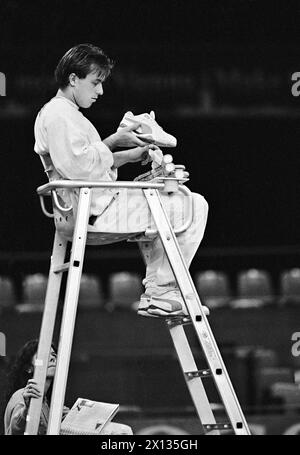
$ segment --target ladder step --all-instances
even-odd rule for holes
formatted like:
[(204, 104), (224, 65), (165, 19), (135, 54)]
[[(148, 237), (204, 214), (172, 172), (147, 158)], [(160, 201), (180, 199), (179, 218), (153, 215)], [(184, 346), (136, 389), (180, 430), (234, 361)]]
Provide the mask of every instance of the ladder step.
[(65, 263), (52, 269), (53, 272), (55, 273), (59, 273), (64, 272), (68, 270), (70, 266), (70, 262), (66, 262), (68, 263)]
[(211, 370), (209, 369), (202, 369), (204, 370), (191, 371), (183, 373), (187, 376), (188, 379), (192, 379), (196, 377), (202, 377), (202, 378), (211, 376)]
[(172, 327), (180, 325), (187, 325), (192, 323), (190, 317), (186, 316), (182, 317), (181, 315), (180, 317), (176, 317), (166, 318), (167, 325), (171, 328)]
[(232, 429), (232, 425), (229, 423), (216, 423), (212, 424), (205, 424), (203, 425), (204, 429), (208, 431), (213, 430), (225, 430)]

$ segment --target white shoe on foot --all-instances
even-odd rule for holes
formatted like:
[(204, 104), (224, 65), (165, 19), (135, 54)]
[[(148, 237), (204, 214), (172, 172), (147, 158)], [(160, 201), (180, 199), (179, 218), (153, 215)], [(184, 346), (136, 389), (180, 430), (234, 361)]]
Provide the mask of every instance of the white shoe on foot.
[[(142, 316), (163, 317), (176, 317), (189, 316), (189, 315), (179, 289), (161, 286), (156, 286), (155, 288), (149, 287), (146, 291), (141, 297), (140, 302), (138, 309), (138, 314)], [(208, 317), (209, 313), (209, 309), (203, 305), (204, 312)]]

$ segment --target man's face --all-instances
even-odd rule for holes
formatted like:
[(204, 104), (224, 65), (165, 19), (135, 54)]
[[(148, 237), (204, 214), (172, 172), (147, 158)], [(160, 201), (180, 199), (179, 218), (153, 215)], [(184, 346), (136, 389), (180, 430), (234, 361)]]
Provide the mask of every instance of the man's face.
[(98, 71), (93, 71), (88, 74), (85, 78), (81, 79), (76, 76), (74, 81), (75, 83), (73, 89), (73, 93), (75, 100), (79, 107), (84, 108), (89, 108), (95, 101), (96, 103), (97, 98), (103, 94), (103, 85), (102, 87), (103, 78), (100, 77)]

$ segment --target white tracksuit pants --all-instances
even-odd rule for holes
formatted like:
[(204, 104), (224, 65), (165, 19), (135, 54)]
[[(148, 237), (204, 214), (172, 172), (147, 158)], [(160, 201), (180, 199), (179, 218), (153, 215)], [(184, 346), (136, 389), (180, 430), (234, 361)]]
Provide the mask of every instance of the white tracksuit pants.
[[(142, 191), (138, 189), (121, 189), (119, 193), (116, 197), (100, 216), (95, 220), (94, 227), (101, 232), (107, 232), (124, 233), (124, 239), (128, 233), (137, 233), (145, 231), (147, 228), (154, 229), (156, 228), (146, 199)], [(188, 268), (200, 244), (204, 234), (208, 213), (208, 205), (204, 197), (196, 193), (192, 193), (193, 201), (193, 221), (190, 227), (184, 232), (178, 235), (177, 239)], [(175, 281), (169, 262), (159, 237), (153, 241), (151, 257), (146, 269), (146, 276), (144, 282), (146, 287), (154, 283), (158, 285), (166, 285)], [(187, 214), (187, 196), (181, 193), (172, 193), (171, 195), (160, 193), (163, 204), (170, 219), (173, 228), (179, 228), (185, 221)]]

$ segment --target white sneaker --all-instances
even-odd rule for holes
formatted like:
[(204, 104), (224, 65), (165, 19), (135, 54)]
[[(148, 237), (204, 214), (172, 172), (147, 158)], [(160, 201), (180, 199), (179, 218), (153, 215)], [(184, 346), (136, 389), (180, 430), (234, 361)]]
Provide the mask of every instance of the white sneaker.
[[(142, 316), (155, 317), (188, 316), (188, 312), (179, 290), (175, 288), (171, 289), (166, 287), (164, 292), (162, 286), (157, 293), (153, 288), (148, 288), (144, 294), (142, 294), (139, 305), (138, 310), (138, 314)], [(206, 316), (210, 315), (209, 314), (209, 309), (203, 305), (203, 309)], [(157, 286), (155, 290), (158, 290)]]
[(138, 138), (147, 143), (155, 144), (159, 147), (176, 147), (177, 143), (177, 139), (173, 136), (165, 132), (158, 124), (155, 120), (155, 116), (154, 111), (151, 111), (150, 114), (146, 113), (135, 115), (130, 111), (127, 111), (124, 116), (120, 123), (118, 130), (121, 128), (133, 125), (134, 124), (139, 125), (135, 131), (133, 132)]
[(145, 293), (143, 293), (140, 298), (139, 304), (138, 307), (137, 312), (139, 316), (150, 317), (154, 318), (159, 316), (152, 315), (148, 313), (148, 309), (150, 305), (151, 301), (151, 296)]

